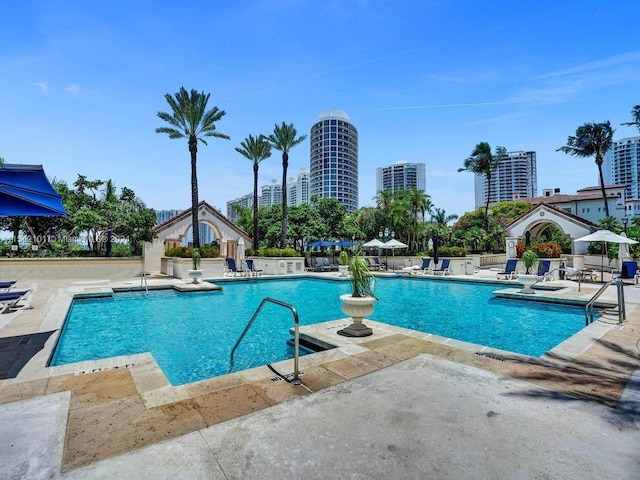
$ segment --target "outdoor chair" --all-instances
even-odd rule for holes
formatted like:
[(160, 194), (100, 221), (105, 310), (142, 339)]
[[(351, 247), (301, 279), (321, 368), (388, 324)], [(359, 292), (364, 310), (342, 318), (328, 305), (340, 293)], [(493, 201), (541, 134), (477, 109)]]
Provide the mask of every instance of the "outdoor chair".
[(1, 281), (0, 284), (0, 291), (7, 291), (9, 290), (15, 285), (16, 281), (14, 280), (12, 281)]
[(245, 271), (236, 267), (235, 259), (231, 258), (226, 258), (226, 260), (228, 271), (229, 274), (235, 277), (237, 275), (241, 275), (241, 276), (245, 275)]
[(368, 257), (364, 257), (364, 260), (369, 270), (379, 270), (380, 268), (380, 267), (376, 265), (371, 263), (371, 261)]
[(634, 279), (634, 283), (637, 284), (638, 282), (638, 276), (639, 274), (636, 261), (623, 261), (621, 270), (619, 278), (622, 279)]
[(263, 270), (261, 269), (257, 269), (255, 265), (255, 263), (253, 259), (246, 259), (245, 261), (247, 266), (247, 270), (248, 270), (250, 276), (260, 276)]
[(324, 272), (332, 270), (331, 269), (330, 265), (325, 265), (323, 257), (315, 257), (315, 264), (314, 271), (320, 271)]
[(378, 257), (374, 257), (373, 259), (375, 266), (377, 266), (379, 270), (385, 269), (386, 271), (387, 267), (387, 266), (385, 262), (381, 262), (379, 258)]
[(338, 266), (333, 264), (329, 261), (327, 257), (321, 257), (321, 261), (323, 266), (327, 268), (330, 271), (336, 271), (338, 270)]
[(440, 275), (444, 276), (447, 275), (451, 275), (451, 273), (449, 267), (450, 263), (450, 259), (444, 258), (446, 259), (442, 259), (441, 263), (438, 269), (434, 269), (432, 273), (435, 275)]
[(497, 278), (505, 277), (510, 280), (516, 278), (516, 268), (518, 260), (516, 259), (508, 259), (503, 271), (497, 273)]
[(537, 276), (539, 277), (539, 281), (545, 282), (547, 280), (553, 280), (553, 276), (549, 273), (551, 261), (549, 260), (540, 260), (538, 265)]
[(419, 271), (421, 274), (425, 274), (429, 272), (430, 266), (431, 258), (422, 258), (422, 263), (419, 269)]
[(0, 313), (3, 313), (21, 308), (31, 308), (30, 306), (24, 305), (19, 305), (24, 299), (29, 290), (22, 290), (20, 291), (12, 291), (8, 292), (0, 293)]

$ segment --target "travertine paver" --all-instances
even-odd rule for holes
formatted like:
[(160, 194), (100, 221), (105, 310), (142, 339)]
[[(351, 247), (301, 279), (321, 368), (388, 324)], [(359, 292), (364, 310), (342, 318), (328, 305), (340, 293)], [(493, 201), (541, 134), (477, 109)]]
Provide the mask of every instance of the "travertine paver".
[[(640, 337), (640, 313), (637, 308), (630, 312), (628, 320), (622, 329), (612, 329), (576, 358), (560, 358), (528, 359), (515, 355), (495, 353), (477, 356), (476, 351), (445, 344), (440, 337), (415, 334), (405, 330), (400, 334), (380, 328), (375, 339), (345, 340), (345, 347), (326, 354), (302, 359), (304, 385), (293, 386), (283, 381), (273, 382), (271, 373), (262, 368), (178, 387), (171, 387), (152, 363), (141, 363), (132, 367), (78, 375), (46, 376), (25, 382), (19, 380), (2, 382), (0, 390), (0, 405), (49, 393), (71, 391), (71, 397), (66, 434), (63, 469), (67, 470), (187, 433), (309, 394), (367, 374), (424, 353), (520, 379), (548, 388), (615, 407), (630, 376), (640, 361), (636, 343)], [(47, 306), (49, 300), (60, 295), (59, 289), (62, 284), (70, 284), (69, 280), (44, 279), (38, 283), (33, 300), (35, 309), (23, 311), (5, 326), (0, 325), (0, 335), (33, 333), (43, 325), (50, 327)], [(335, 334), (337, 324), (321, 330), (325, 339)], [(586, 298), (592, 294), (583, 286)]]

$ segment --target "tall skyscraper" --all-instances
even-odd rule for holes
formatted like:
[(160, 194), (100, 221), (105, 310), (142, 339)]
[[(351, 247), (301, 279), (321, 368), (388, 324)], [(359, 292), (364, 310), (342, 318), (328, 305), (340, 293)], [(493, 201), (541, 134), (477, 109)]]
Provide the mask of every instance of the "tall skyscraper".
[(626, 185), (626, 199), (640, 199), (640, 137), (631, 137), (613, 142), (612, 146), (605, 156), (602, 167), (605, 184)]
[[(532, 151), (507, 152), (500, 161), (496, 169), (492, 172), (491, 187), (489, 202), (493, 203), (517, 200), (523, 198), (532, 198), (537, 196), (537, 177), (536, 152)], [(488, 187), (485, 175), (475, 175), (475, 202), (476, 208), (486, 204)]]
[(326, 110), (320, 114), (319, 121), (312, 126), (310, 137), (310, 180), (311, 188), (310, 195), (319, 198), (337, 198), (346, 208), (348, 212), (354, 212), (358, 207), (358, 131), (350, 122), (349, 116), (345, 112), (338, 110)]
[(393, 165), (385, 167), (380, 167), (376, 169), (377, 177), (377, 185), (376, 192), (385, 191), (393, 191), (414, 189), (426, 191), (425, 163), (410, 163), (406, 161), (400, 161)]
[(172, 218), (180, 213), (182, 213), (182, 210), (175, 210), (171, 209), (173, 210), (164, 210), (156, 211), (156, 223), (159, 224), (164, 222)]

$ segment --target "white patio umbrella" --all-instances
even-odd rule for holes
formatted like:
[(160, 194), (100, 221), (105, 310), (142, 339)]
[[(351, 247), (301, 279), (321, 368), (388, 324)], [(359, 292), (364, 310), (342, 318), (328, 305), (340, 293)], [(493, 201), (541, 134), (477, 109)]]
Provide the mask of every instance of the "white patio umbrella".
[[(618, 254), (619, 264), (619, 268), (622, 269), (622, 262), (631, 258), (629, 250), (629, 244), (627, 243), (620, 243), (619, 246)], [(627, 238), (625, 233), (621, 233), (621, 236)]]
[[(617, 243), (623, 245), (637, 244), (638, 242), (629, 238), (628, 237), (616, 234), (608, 230), (598, 230), (598, 231), (575, 240), (576, 242), (581, 241), (596, 241), (605, 242), (605, 250), (607, 243)], [(603, 264), (604, 252), (601, 252), (601, 281), (603, 281), (603, 274), (604, 268)]]
[[(409, 246), (395, 239), (392, 239), (382, 244), (381, 248), (386, 249), (391, 249), (392, 251), (392, 257), (395, 257), (395, 249), (403, 248), (407, 248)], [(395, 268), (395, 262), (393, 258), (393, 263)]]
[(381, 241), (376, 238), (373, 239), (363, 244), (362, 243), (362, 247), (367, 248), (380, 248), (384, 245), (382, 241)]
[(241, 236), (238, 240), (237, 245), (237, 256), (238, 268), (241, 268), (245, 258), (245, 242), (244, 240)]

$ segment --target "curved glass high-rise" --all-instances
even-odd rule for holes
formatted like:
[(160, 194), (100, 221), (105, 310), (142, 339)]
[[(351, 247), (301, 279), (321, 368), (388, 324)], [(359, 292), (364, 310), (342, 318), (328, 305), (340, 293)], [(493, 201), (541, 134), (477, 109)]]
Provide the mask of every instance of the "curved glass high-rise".
[(317, 198), (337, 198), (346, 208), (348, 212), (354, 212), (358, 207), (358, 131), (350, 122), (349, 116), (345, 112), (338, 110), (326, 110), (320, 114), (319, 121), (312, 126), (310, 136), (310, 196), (317, 196)]

